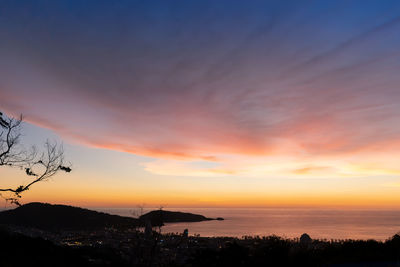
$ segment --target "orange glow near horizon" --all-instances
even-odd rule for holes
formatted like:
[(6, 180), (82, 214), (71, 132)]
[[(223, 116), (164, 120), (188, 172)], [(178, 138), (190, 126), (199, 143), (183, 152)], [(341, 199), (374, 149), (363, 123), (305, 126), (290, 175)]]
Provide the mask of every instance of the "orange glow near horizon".
[(299, 193), (296, 195), (287, 194), (275, 195), (260, 195), (252, 193), (244, 194), (234, 197), (239, 192), (233, 192), (206, 194), (199, 192), (186, 192), (186, 194), (178, 191), (166, 193), (160, 192), (150, 192), (132, 193), (110, 190), (106, 188), (98, 188), (92, 192), (87, 190), (75, 190), (75, 192), (70, 194), (50, 193), (36, 189), (35, 193), (27, 193), (24, 197), (24, 202), (46, 202), (56, 204), (62, 204), (86, 207), (117, 207), (136, 208), (140, 205), (147, 207), (164, 207), (167, 209), (170, 207), (223, 207), (233, 208), (246, 207), (262, 208), (267, 207), (274, 207), (283, 208), (287, 207), (296, 208), (331, 208), (352, 209), (357, 208), (366, 209), (400, 209), (400, 198), (396, 193), (388, 194), (362, 194), (354, 195), (324, 194), (309, 196)]
[[(127, 163), (136, 161), (136, 156), (125, 153), (99, 149), (83, 148), (78, 145), (68, 146), (71, 157), (80, 152), (83, 162), (75, 162), (71, 174), (59, 174), (47, 182), (40, 183), (24, 194), (22, 202), (45, 202), (87, 207), (125, 207), (134, 209), (143, 204), (148, 207), (285, 207), (312, 208), (371, 208), (400, 209), (399, 183), (396, 178), (365, 178), (361, 176), (347, 175), (340, 177), (323, 177), (320, 173), (330, 169), (317, 169), (312, 178), (312, 168), (298, 169), (296, 173), (283, 174), (279, 177), (263, 177), (255, 171), (246, 177), (234, 176), (230, 174), (212, 175), (199, 173), (194, 176), (159, 175), (148, 171), (138, 172), (136, 168), (142, 164), (139, 160), (138, 165), (131, 166)], [(25, 182), (19, 170), (15, 169), (3, 169), (2, 174), (6, 175), (11, 183)], [(108, 168), (96, 170), (90, 167), (98, 165), (96, 157), (88, 161), (87, 154), (96, 153), (99, 158), (105, 158), (105, 162), (99, 162)], [(369, 170), (360, 167), (362, 175), (367, 175)], [(273, 173), (280, 168), (278, 163), (271, 171)], [(117, 175), (114, 169), (120, 169)], [(266, 173), (265, 167), (261, 172)]]

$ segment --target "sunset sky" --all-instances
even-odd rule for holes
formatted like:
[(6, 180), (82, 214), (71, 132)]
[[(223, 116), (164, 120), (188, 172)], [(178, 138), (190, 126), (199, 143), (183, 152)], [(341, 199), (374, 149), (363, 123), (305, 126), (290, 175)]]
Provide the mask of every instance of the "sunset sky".
[[(23, 202), (35, 201), (70, 204), (88, 207), (100, 206), (131, 207), (138, 205), (173, 207), (204, 207), (325, 206), (400, 207), (400, 1), (227, 1), (0, 1), (0, 110), (11, 116), (24, 114), (26, 122), (23, 129), (24, 144), (43, 144), (46, 139), (64, 142), (66, 159), (71, 162), (73, 171), (68, 174), (61, 173), (46, 183), (39, 183), (24, 195)], [(16, 185), (28, 180), (21, 170), (1, 167), (0, 172), (2, 186)]]

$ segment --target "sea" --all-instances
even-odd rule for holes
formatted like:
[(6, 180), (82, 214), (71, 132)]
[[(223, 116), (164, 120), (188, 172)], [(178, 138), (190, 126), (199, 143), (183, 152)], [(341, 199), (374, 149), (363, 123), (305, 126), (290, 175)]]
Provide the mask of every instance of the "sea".
[[(169, 223), (162, 227), (162, 233), (181, 233), (187, 228), (190, 235), (198, 235), (206, 237), (217, 237), (230, 236), (234, 237), (257, 236), (266, 236), (275, 235), (287, 238), (298, 238), (304, 233), (309, 234), (312, 238), (329, 240), (336, 239), (359, 239), (364, 240), (373, 239), (383, 241), (400, 232), (400, 210), (366, 210), (312, 209), (285, 208), (165, 208), (165, 210), (187, 212), (203, 215), (210, 218), (223, 217), (223, 221), (216, 220), (190, 223)], [(125, 208), (97, 208), (96, 210), (116, 215), (136, 217), (143, 213), (154, 209), (146, 209), (142, 210)]]

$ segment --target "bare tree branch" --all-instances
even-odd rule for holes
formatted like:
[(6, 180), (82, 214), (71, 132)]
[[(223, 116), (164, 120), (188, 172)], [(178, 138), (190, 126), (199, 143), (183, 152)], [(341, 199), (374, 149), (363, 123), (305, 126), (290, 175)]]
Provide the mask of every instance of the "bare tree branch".
[[(64, 153), (62, 145), (48, 141), (44, 144), (44, 151), (40, 154), (38, 153), (36, 148), (32, 147), (30, 150), (26, 150), (20, 143), (20, 139), (21, 135), (20, 131), (23, 118), (22, 115), (17, 119), (5, 116), (0, 111), (0, 166), (18, 167), (25, 170), (25, 174), (33, 179), (30, 182), (24, 185), (20, 185), (15, 188), (0, 188), (0, 195), (8, 201), (14, 204), (20, 205), (19, 200), (22, 192), (29, 190), (31, 186), (38, 182), (44, 181), (55, 175), (59, 171), (71, 172), (71, 168), (64, 165)], [(1, 192), (12, 194), (4, 197)]]

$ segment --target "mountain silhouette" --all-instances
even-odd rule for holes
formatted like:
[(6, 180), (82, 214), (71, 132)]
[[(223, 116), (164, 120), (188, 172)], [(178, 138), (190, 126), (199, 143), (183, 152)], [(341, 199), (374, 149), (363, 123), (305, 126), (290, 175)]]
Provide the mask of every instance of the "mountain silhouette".
[(45, 230), (77, 230), (92, 229), (108, 227), (127, 228), (137, 226), (139, 225), (139, 221), (134, 218), (108, 214), (81, 208), (63, 205), (55, 205), (44, 203), (36, 203), (29, 203), (11, 210), (0, 212), (0, 224), (4, 224), (28, 227), (32, 227)]

